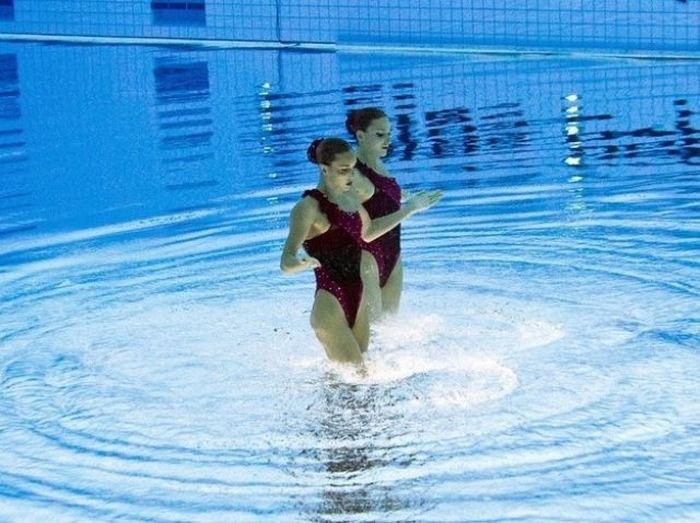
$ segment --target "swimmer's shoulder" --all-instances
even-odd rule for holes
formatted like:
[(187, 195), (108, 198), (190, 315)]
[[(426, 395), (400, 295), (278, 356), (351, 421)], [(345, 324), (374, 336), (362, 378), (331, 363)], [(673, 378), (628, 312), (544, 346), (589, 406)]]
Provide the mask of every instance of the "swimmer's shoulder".
[(295, 204), (291, 213), (299, 217), (314, 218), (320, 214), (320, 208), (318, 200), (309, 194), (307, 193)]

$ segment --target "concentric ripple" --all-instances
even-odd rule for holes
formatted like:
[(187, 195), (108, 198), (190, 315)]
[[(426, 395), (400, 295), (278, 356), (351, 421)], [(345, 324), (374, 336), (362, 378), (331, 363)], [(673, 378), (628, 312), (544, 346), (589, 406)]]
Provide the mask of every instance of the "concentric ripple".
[[(312, 285), (311, 278), (283, 279), (271, 274), (243, 276), (223, 294), (218, 282), (174, 289), (155, 272), (136, 278), (141, 263), (163, 264), (170, 252), (169, 243), (148, 240), (109, 270), (115, 277), (81, 284), (90, 272), (105, 274), (110, 264), (100, 250), (54, 269), (27, 265), (20, 279), (5, 275), (5, 289), (39, 289), (5, 303), (3, 315), (15, 329), (4, 337), (2, 360), (3, 489), (16, 514), (50, 515), (56, 521), (76, 519), (151, 521), (337, 521), (340, 514), (354, 521), (463, 521), (470, 505), (495, 518), (506, 509), (517, 519), (529, 519), (524, 500), (541, 500), (536, 513), (545, 520), (656, 518), (663, 512), (679, 519), (692, 514), (699, 471), (696, 466), (699, 392), (693, 385), (698, 366), (697, 321), (683, 321), (696, 307), (695, 295), (627, 267), (628, 278), (606, 267), (562, 268), (557, 259), (540, 259), (531, 250), (517, 262), (493, 258), (500, 248), (452, 250), (448, 262), (407, 246), (407, 285), (402, 313), (375, 326), (372, 346), (363, 370), (328, 364), (307, 325)], [(254, 257), (212, 258), (196, 267), (170, 267), (170, 280), (186, 281), (202, 269), (215, 276), (259, 261)], [(569, 502), (577, 491), (582, 497), (563, 518), (553, 508)], [(429, 230), (430, 219), (409, 228), (408, 237)], [(125, 290), (139, 282), (139, 299)], [(31, 318), (41, 319), (32, 327), (17, 328)], [(650, 303), (668, 303), (664, 310), (646, 308)], [(271, 252), (263, 261), (272, 268), (276, 264)], [(586, 499), (598, 503), (593, 518)], [(677, 500), (671, 512), (667, 500)]]

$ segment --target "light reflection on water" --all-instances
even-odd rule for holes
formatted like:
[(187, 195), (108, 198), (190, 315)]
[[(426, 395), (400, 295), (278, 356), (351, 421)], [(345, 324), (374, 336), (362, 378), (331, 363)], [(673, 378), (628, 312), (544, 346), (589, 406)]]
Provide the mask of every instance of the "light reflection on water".
[[(378, 70), (367, 56), (101, 47), (43, 47), (23, 44), (4, 48), (0, 61), (6, 103), (1, 106), (3, 148), (0, 233), (1, 395), (0, 515), (8, 520), (95, 521), (692, 521), (700, 515), (698, 359), (700, 329), (698, 245), (697, 86), (690, 79), (697, 63), (644, 63), (551, 59), (403, 57)], [(401, 315), (376, 326), (364, 372), (327, 363), (307, 324), (313, 289), (312, 274), (284, 279), (276, 267), (290, 207), (316, 175), (303, 158), (306, 142), (317, 135), (341, 133), (345, 108), (378, 103), (391, 113), (395, 137), (390, 166), (408, 189), (439, 185), (447, 193), (440, 205), (404, 225), (406, 288)], [(73, 100), (32, 81), (39, 76), (79, 89), (90, 116), (74, 120)], [(72, 126), (72, 140), (57, 131)]]

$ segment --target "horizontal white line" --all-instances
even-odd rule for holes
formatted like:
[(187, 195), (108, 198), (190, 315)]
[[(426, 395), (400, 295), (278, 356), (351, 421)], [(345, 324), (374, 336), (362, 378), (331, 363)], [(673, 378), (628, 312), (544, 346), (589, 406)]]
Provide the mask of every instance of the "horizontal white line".
[(16, 33), (0, 33), (0, 41), (20, 41), (82, 43), (125, 45), (183, 45), (210, 48), (273, 49), (295, 49), (325, 51), (329, 52), (407, 54), (462, 54), (485, 55), (527, 55), (550, 56), (593, 57), (656, 60), (700, 60), (700, 53), (687, 53), (663, 51), (655, 52), (641, 50), (617, 51), (598, 49), (556, 49), (516, 47), (508, 48), (486, 47), (440, 47), (422, 46), (345, 44), (308, 42), (287, 42), (252, 40), (175, 38), (66, 35), (52, 34)]

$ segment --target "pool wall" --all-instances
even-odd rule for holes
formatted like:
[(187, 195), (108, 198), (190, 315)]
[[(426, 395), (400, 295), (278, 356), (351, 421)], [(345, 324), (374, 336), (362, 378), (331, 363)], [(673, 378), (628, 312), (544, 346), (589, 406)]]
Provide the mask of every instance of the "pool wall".
[(0, 39), (32, 36), (194, 39), (236, 42), (305, 44), (355, 46), (452, 49), (488, 49), (554, 51), (598, 51), (620, 53), (664, 53), (697, 54), (700, 50), (700, 2), (680, 0), (609, 0), (595, 1), (527, 0), (506, 4), (497, 0), (423, 0), (415, 2), (391, 0), (147, 0), (0, 0)]

